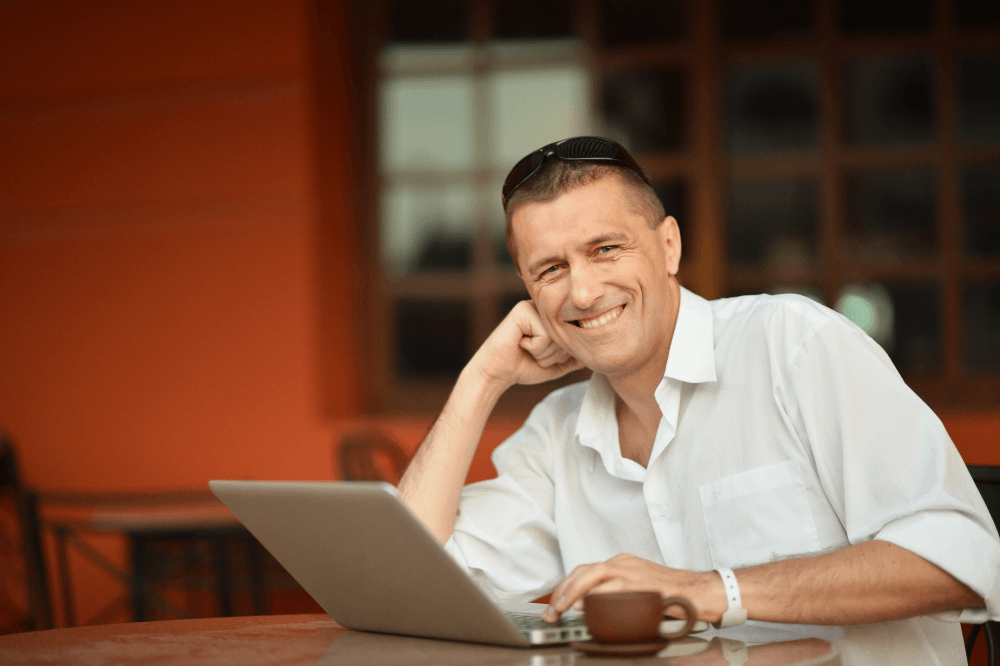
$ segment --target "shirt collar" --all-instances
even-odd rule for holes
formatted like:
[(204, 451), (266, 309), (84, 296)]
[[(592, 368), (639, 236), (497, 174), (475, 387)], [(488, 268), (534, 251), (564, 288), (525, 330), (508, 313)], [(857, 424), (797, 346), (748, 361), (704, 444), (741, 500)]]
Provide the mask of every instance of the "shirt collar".
[[(708, 301), (682, 287), (680, 291), (680, 302), (663, 381), (656, 390), (656, 397), (667, 420), (676, 428), (676, 405), (667, 405), (668, 398), (665, 393), (672, 380), (691, 383), (714, 382), (716, 378), (712, 308)], [(615, 411), (615, 392), (606, 377), (595, 372), (591, 379), (581, 405), (575, 432), (577, 441), (600, 455), (608, 471), (617, 477), (640, 481), (644, 479), (645, 469), (637, 463), (622, 457), (618, 441), (618, 429)], [(596, 456), (590, 453), (586, 463), (592, 471)]]
[(681, 286), (680, 305), (664, 375), (666, 377), (689, 383), (717, 382), (713, 324), (713, 312), (710, 302)]

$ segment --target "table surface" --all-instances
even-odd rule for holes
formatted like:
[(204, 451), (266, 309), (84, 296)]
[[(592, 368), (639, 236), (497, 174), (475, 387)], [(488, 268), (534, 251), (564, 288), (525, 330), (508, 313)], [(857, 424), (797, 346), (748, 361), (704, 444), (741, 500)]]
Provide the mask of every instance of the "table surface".
[[(661, 666), (728, 666), (721, 639), (708, 640), (692, 637), (679, 644), (672, 644), (657, 656), (631, 659), (588, 657), (569, 646), (524, 649), (508, 648), (359, 632), (343, 629), (326, 615), (291, 615), (166, 621), (83, 627), (0, 636), (0, 664), (26, 666), (118, 666), (138, 664), (212, 666), (237, 664), (293, 666), (439, 664), (490, 664), (494, 666), (554, 666), (586, 664), (609, 666), (622, 663), (653, 664)], [(762, 645), (751, 645), (744, 654), (746, 666), (815, 666), (840, 663), (837, 647), (817, 637)]]

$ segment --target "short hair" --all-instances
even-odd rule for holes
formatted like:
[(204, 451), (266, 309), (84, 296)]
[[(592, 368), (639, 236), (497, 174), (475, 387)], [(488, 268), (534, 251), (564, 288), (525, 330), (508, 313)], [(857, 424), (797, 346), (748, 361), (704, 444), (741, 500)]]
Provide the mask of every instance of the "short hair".
[(551, 159), (545, 162), (539, 171), (513, 193), (507, 203), (505, 214), (505, 237), (508, 250), (515, 267), (520, 272), (512, 224), (513, 215), (518, 206), (526, 203), (550, 201), (564, 193), (609, 177), (618, 178), (626, 190), (626, 203), (632, 211), (644, 217), (652, 230), (657, 228), (666, 217), (664, 206), (653, 188), (631, 169), (625, 167), (578, 160), (570, 161)]

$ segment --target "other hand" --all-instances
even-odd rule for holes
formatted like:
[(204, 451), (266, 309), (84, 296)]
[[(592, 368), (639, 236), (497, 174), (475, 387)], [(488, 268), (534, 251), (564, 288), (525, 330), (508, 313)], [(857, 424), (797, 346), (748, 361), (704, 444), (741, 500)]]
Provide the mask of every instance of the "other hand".
[[(581, 565), (575, 568), (571, 574), (556, 587), (551, 596), (552, 601), (541, 617), (546, 621), (555, 622), (563, 612), (572, 607), (582, 610), (582, 597), (589, 593), (636, 591), (657, 591), (664, 597), (682, 596), (689, 600), (695, 608), (697, 620), (718, 621), (727, 608), (724, 585), (716, 572), (695, 572), (670, 568), (630, 554), (620, 554), (604, 562)], [(669, 613), (670, 607), (664, 610)]]

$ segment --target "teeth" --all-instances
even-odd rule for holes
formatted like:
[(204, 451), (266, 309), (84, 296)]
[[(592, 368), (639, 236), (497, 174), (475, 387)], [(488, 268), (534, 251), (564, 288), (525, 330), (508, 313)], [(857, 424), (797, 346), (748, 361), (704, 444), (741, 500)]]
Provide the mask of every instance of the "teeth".
[(598, 317), (578, 321), (581, 328), (588, 329), (594, 329), (602, 326), (617, 318), (623, 310), (624, 306), (620, 306)]

